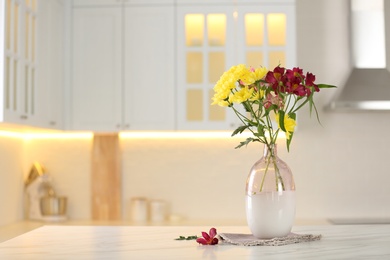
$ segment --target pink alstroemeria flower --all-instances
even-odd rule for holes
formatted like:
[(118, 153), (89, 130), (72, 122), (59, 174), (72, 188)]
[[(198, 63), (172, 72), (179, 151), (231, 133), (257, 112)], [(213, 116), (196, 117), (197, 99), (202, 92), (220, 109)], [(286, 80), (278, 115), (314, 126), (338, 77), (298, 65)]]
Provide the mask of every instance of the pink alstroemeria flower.
[(209, 232), (210, 233), (204, 232), (202, 232), (202, 236), (204, 237), (197, 238), (196, 242), (203, 245), (213, 245), (218, 244), (218, 240), (215, 236), (217, 235), (217, 232), (215, 228), (211, 228)]

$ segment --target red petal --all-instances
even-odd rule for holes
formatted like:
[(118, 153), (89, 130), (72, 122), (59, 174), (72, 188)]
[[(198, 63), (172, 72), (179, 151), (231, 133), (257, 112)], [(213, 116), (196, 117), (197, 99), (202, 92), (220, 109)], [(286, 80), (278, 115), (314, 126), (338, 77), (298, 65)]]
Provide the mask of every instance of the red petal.
[(209, 232), (211, 238), (214, 238), (216, 236), (217, 232), (215, 228), (211, 228)]
[(200, 244), (205, 245), (209, 244), (208, 243), (204, 238), (197, 238), (196, 241), (197, 242)]
[(210, 245), (214, 245), (219, 243), (217, 242), (219, 242), (217, 238), (215, 238), (211, 241)]
[(203, 236), (205, 240), (210, 240), (210, 236), (205, 232), (202, 232), (202, 236)]

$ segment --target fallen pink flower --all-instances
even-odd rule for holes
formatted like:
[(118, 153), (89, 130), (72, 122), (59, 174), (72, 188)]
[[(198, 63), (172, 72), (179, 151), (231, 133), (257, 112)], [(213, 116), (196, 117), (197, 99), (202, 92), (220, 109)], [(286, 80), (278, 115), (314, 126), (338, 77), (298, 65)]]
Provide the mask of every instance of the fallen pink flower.
[(197, 238), (196, 241), (197, 242), (200, 244), (205, 245), (213, 245), (218, 244), (218, 240), (215, 236), (217, 235), (217, 232), (215, 228), (211, 228), (209, 232), (210, 233), (204, 232), (202, 232), (202, 236), (204, 237)]

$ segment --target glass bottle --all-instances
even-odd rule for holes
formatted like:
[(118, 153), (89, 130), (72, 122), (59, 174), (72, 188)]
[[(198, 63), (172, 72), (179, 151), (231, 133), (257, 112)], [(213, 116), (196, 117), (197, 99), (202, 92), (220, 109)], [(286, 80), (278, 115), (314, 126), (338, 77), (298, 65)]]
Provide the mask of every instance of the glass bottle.
[(290, 232), (294, 222), (295, 216), (295, 185), (292, 173), (288, 165), (277, 156), (277, 144), (264, 145), (264, 151), (263, 155), (252, 167), (248, 176), (246, 186), (246, 212), (248, 225), (253, 235), (258, 238), (265, 239), (287, 236)]

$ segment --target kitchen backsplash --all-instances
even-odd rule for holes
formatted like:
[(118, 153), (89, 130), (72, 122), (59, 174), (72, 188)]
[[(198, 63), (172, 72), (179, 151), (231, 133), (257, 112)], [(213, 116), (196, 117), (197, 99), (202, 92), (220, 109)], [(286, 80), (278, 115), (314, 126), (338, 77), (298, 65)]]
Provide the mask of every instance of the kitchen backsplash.
[(0, 213), (0, 225), (3, 225), (14, 222), (22, 218), (23, 211), (21, 203), (22, 203), (23, 189), (23, 151), (24, 147), (22, 139), (13, 137), (4, 137), (0, 135)]
[[(387, 205), (390, 198), (390, 176), (388, 172), (390, 165), (388, 147), (390, 143), (384, 129), (388, 129), (390, 120), (380, 120), (384, 115), (343, 115), (322, 113), (323, 127), (317, 125), (314, 118), (300, 121), (301, 126), (295, 136), (290, 153), (286, 152), (283, 139), (279, 145), (279, 154), (291, 167), (295, 178), (297, 190), (297, 220), (349, 219), (377, 219), (390, 218), (390, 209)], [(122, 212), (123, 220), (130, 220), (130, 202), (133, 197), (143, 197), (165, 201), (174, 219), (181, 218), (187, 220), (208, 220), (245, 221), (244, 202), (244, 191), (246, 178), (253, 163), (261, 157), (262, 145), (252, 144), (240, 149), (234, 149), (240, 138), (226, 138), (171, 138), (121, 139), (122, 155)], [(23, 181), (33, 161), (40, 161), (51, 175), (58, 194), (69, 197), (68, 214), (70, 219), (83, 220), (91, 218), (91, 192), (90, 155), (92, 139), (36, 139), (26, 140), (1, 137), (0, 142), (1, 198), (0, 202), (3, 209), (0, 219), (0, 225), (23, 218), (22, 207)], [(365, 124), (360, 123), (363, 118)]]

